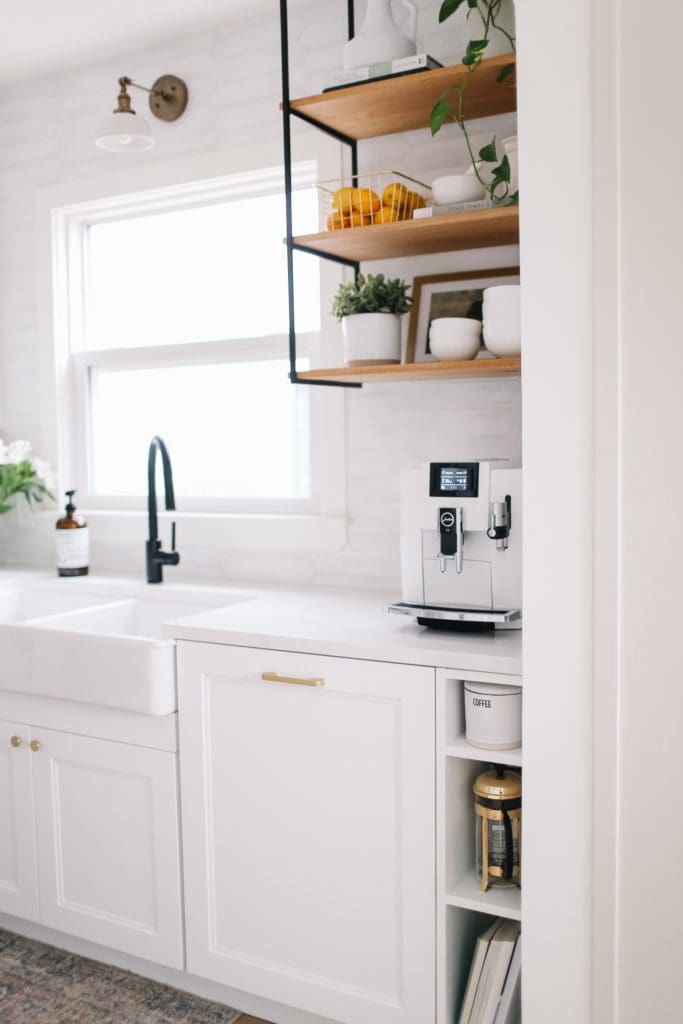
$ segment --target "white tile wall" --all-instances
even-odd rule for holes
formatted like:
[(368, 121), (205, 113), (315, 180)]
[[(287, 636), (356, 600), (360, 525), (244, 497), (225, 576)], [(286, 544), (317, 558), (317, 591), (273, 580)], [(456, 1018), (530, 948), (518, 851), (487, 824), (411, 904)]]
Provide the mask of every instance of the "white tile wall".
[[(119, 169), (121, 158), (96, 150), (91, 139), (98, 120), (113, 104), (117, 76), (125, 73), (146, 83), (169, 70), (187, 79), (192, 96), (185, 117), (175, 125), (154, 124), (157, 146), (151, 153), (126, 158), (127, 166), (227, 148), (232, 144), (280, 136), (279, 29), (275, 2), (272, 11), (159, 45), (0, 90), (0, 436), (30, 438), (39, 450), (50, 427), (41, 414), (41, 340), (35, 284), (36, 270), (35, 208), (37, 191), (58, 182), (81, 181)], [(228, 549), (219, 552), (185, 548), (175, 578), (252, 579), (395, 588), (399, 586), (397, 471), (439, 453), (464, 457), (517, 456), (521, 453), (520, 387), (517, 381), (380, 385), (347, 393), (348, 544), (338, 553), (305, 556), (270, 550), (257, 557)], [(341, 0), (322, 0), (297, 7), (291, 17), (293, 95), (319, 92), (328, 73), (341, 67), (340, 48), (344, 41), (345, 3)], [(445, 130), (433, 141), (426, 129), (406, 136), (370, 141), (360, 149), (365, 168), (399, 167), (428, 180), (449, 168), (465, 168), (465, 153), (454, 129)], [(51, 566), (53, 514), (33, 516), (24, 511), (0, 518), (0, 559), (4, 562)], [(387, 263), (385, 270), (406, 276), (450, 270), (515, 264), (516, 250), (489, 251)], [(419, 0), (419, 47), (447, 63), (462, 54), (462, 29), (437, 25), (438, 3)], [(92, 549), (92, 567), (104, 571), (143, 571), (142, 529), (139, 545), (126, 546), (98, 539)], [(482, 139), (513, 132), (511, 117), (479, 124)]]

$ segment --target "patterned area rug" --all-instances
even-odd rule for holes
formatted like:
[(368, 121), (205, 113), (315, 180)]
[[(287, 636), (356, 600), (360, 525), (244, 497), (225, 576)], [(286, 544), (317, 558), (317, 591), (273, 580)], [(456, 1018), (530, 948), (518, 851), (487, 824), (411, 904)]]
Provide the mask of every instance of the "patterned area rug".
[(238, 1011), (145, 979), (131, 973), (101, 964), (37, 942), (0, 930), (0, 1021), (4, 1024), (232, 1024), (241, 1016)]

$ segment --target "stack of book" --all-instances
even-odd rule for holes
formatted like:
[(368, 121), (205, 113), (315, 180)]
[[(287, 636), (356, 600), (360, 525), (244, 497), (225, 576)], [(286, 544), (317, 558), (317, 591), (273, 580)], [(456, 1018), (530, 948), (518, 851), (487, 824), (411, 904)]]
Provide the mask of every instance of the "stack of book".
[(457, 1024), (521, 1024), (521, 932), (519, 922), (498, 918), (478, 938), (473, 957), (464, 997)]
[(428, 54), (424, 53), (374, 64), (343, 71), (333, 75), (329, 83), (322, 91), (326, 92), (362, 82), (374, 81), (444, 67), (441, 63)]

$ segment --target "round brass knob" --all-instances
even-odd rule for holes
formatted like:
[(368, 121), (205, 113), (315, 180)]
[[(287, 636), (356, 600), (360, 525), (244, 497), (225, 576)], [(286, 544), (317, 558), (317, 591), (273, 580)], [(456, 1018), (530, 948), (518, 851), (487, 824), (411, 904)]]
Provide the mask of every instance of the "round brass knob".
[(22, 737), (15, 735), (10, 738), (11, 747), (16, 748), (21, 746), (23, 741)]
[(41, 749), (42, 745), (40, 741), (36, 740), (30, 740), (30, 748), (33, 752), (37, 752)]

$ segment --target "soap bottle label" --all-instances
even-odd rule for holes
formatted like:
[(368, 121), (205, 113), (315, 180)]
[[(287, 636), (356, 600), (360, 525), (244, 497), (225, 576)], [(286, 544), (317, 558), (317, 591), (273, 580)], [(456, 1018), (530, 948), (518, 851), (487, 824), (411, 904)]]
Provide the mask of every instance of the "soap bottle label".
[(57, 569), (79, 569), (89, 566), (89, 528), (87, 526), (74, 529), (61, 529), (56, 531)]

